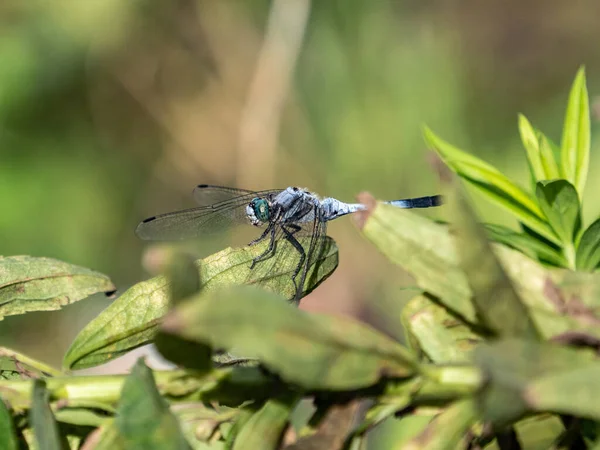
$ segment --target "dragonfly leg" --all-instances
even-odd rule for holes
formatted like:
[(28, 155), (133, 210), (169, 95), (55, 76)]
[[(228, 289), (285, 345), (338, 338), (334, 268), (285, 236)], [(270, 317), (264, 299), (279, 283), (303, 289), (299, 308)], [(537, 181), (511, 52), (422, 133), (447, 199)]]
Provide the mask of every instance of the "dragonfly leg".
[(248, 245), (249, 246), (255, 245), (265, 239), (269, 232), (271, 232), (271, 227), (267, 227), (263, 233), (262, 232), (261, 236), (256, 239), (252, 240)]
[(292, 244), (296, 250), (300, 253), (301, 256), (297, 266), (292, 277), (295, 285), (295, 280), (301, 269), (305, 261), (306, 257), (306, 253), (303, 247), (293, 235), (301, 229), (301, 227), (295, 224), (290, 224), (288, 225), (282, 225), (282, 229), (283, 229), (286, 240)]
[(253, 259), (250, 269), (252, 270), (257, 263), (269, 258), (274, 254), (276, 247), (275, 239), (275, 235), (276, 227), (272, 224), (266, 231), (260, 239), (264, 239), (269, 231), (271, 235), (270, 237), (270, 241), (268, 249), (263, 253)]

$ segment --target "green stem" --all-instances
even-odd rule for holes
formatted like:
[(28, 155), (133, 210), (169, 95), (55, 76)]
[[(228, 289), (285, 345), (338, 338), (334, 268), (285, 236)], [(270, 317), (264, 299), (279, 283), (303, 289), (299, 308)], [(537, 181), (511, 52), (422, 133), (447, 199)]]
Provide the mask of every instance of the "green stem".
[(437, 401), (445, 399), (452, 399), (461, 398), (472, 395), (480, 389), (484, 381), (484, 377), (480, 370), (476, 367), (467, 365), (453, 366), (442, 366), (430, 365), (422, 367), (422, 372), (424, 376), (424, 381), (414, 396), (415, 399), (426, 402), (430, 400)]
[[(75, 404), (99, 402), (110, 405), (116, 403), (120, 397), (123, 384), (128, 374), (122, 375), (82, 376), (70, 376), (54, 377), (45, 379), (48, 392), (52, 401), (62, 400)], [(14, 406), (27, 408), (31, 401), (33, 380), (0, 380), (0, 391)], [(184, 375), (184, 371), (158, 371), (154, 373), (158, 388), (163, 394), (169, 391), (170, 382)]]
[(568, 268), (572, 270), (576, 270), (576, 252), (575, 247), (573, 243), (567, 243), (563, 248), (563, 253), (567, 262), (568, 266)]

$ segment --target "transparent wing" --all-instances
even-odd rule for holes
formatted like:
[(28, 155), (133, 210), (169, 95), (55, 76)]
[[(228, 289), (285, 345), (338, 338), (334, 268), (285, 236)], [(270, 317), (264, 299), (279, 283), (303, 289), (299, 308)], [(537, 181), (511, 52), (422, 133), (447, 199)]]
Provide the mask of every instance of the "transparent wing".
[(208, 206), (234, 199), (244, 196), (256, 194), (260, 194), (261, 193), (243, 189), (219, 186), (200, 184), (194, 188), (192, 195), (196, 203), (200, 206)]
[[(235, 190), (231, 188), (218, 188), (214, 190), (212, 186), (202, 185), (207, 187), (201, 189), (206, 191), (205, 201), (211, 197), (216, 198), (220, 195), (221, 201), (194, 208), (158, 215), (146, 219), (140, 223), (136, 229), (136, 235), (140, 238), (146, 240), (175, 240), (186, 239), (213, 234), (239, 224), (248, 224), (245, 208), (253, 198), (258, 196), (262, 197), (273, 196), (280, 192), (280, 190), (261, 191), (257, 192), (241, 190)], [(227, 189), (229, 189), (229, 198), (223, 199)], [(234, 191), (238, 194), (234, 197)]]

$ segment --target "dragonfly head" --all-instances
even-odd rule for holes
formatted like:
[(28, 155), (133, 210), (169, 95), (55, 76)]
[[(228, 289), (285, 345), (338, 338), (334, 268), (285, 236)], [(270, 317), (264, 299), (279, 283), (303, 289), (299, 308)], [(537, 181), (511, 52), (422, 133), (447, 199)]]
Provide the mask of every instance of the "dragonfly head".
[(265, 199), (256, 197), (250, 202), (246, 208), (246, 212), (247, 216), (250, 220), (253, 225), (258, 226), (264, 223), (269, 221), (270, 215), (270, 211), (269, 202)]

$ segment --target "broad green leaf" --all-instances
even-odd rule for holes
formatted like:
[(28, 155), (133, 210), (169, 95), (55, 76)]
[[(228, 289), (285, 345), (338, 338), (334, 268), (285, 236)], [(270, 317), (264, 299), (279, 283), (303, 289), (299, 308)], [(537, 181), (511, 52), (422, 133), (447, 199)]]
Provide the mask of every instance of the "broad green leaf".
[(600, 265), (600, 219), (598, 219), (588, 227), (580, 238), (576, 255), (576, 266), (578, 270), (592, 271)]
[(403, 442), (398, 446), (391, 446), (390, 449), (399, 450), (418, 450), (422, 449), (453, 450), (459, 447), (459, 443), (465, 448), (467, 432), (472, 425), (479, 420), (479, 416), (476, 405), (473, 400), (468, 399), (455, 402), (434, 418), (418, 435), (407, 442)]
[(573, 242), (581, 224), (581, 219), (579, 201), (576, 190), (567, 180), (560, 180), (542, 181), (538, 182), (536, 188), (536, 193), (539, 204), (553, 229), (560, 238), (564, 246), (573, 246)]
[(518, 232), (502, 226), (494, 224), (484, 224), (485, 229), (489, 237), (492, 241), (506, 245), (519, 251), (530, 257), (546, 263), (561, 267), (567, 267), (567, 262), (562, 254), (558, 249), (552, 247), (543, 241), (539, 240), (528, 234)]
[(50, 258), (40, 258), (28, 256), (12, 256), (10, 257), (0, 257), (0, 320), (5, 316), (20, 314), (32, 311), (42, 311), (57, 310), (65, 306), (100, 292), (111, 293), (115, 291), (115, 287), (107, 276), (83, 267), (73, 265)]
[(127, 449), (138, 448), (147, 450), (156, 449), (189, 449), (189, 446), (182, 433), (178, 422), (174, 415), (170, 412), (168, 403), (162, 398), (158, 390), (151, 371), (140, 358), (125, 382), (119, 403), (115, 420), (115, 424), (119, 434), (115, 448)]
[(16, 436), (12, 417), (10, 412), (5, 404), (0, 397), (0, 448), (7, 450), (18, 450), (18, 444)]
[(257, 358), (265, 365), (287, 380), (308, 389), (349, 389), (365, 387), (377, 382), (383, 376), (408, 376), (415, 372), (415, 363), (412, 356), (404, 347), (366, 325), (348, 318), (311, 314), (297, 309), (282, 301), (279, 296), (251, 287), (238, 287), (198, 296), (179, 306), (167, 316), (161, 328), (165, 332), (251, 358)]
[[(107, 362), (151, 341), (156, 333), (157, 325), (169, 308), (170, 289), (168, 277), (159, 276), (132, 286), (105, 310), (85, 327), (78, 335), (65, 356), (63, 366), (73, 369), (80, 369), (90, 367)], [(243, 284), (249, 279), (251, 261), (266, 249), (268, 242), (262, 244), (237, 248), (228, 248), (197, 262), (203, 293), (225, 286)], [(309, 293), (330, 275), (337, 268), (338, 258), (337, 247), (333, 239), (327, 237), (326, 253), (309, 269), (305, 284), (305, 293)], [(296, 260), (281, 263), (261, 287), (279, 293), (289, 299), (293, 298), (295, 290), (291, 277), (296, 267)]]
[(460, 264), (466, 276), (473, 295), (472, 300), (481, 323), (498, 336), (526, 337), (532, 339), (537, 339), (539, 335), (526, 307), (494, 252), (486, 237), (484, 228), (478, 223), (474, 212), (469, 204), (460, 184), (455, 180), (449, 186), (449, 192), (447, 196), (447, 204), (453, 217), (452, 222), (456, 245), (460, 260)]
[(32, 403), (29, 415), (29, 420), (34, 432), (35, 440), (38, 450), (68, 450), (68, 445), (65, 439), (60, 433), (56, 422), (48, 402), (48, 392), (46, 389), (45, 382), (39, 379), (33, 381)]
[[(454, 243), (447, 226), (438, 224), (427, 218), (410, 211), (383, 204), (379, 204), (367, 214), (358, 217), (360, 227), (367, 238), (393, 263), (399, 265), (415, 277), (418, 286), (427, 292), (439, 298), (444, 305), (472, 322), (476, 321), (475, 310), (471, 301), (471, 292), (466, 278), (458, 265), (458, 259)], [(372, 200), (360, 198), (365, 205)], [(366, 216), (366, 221), (361, 220)]]
[(448, 311), (425, 296), (420, 295), (414, 298), (407, 303), (402, 312), (404, 326), (414, 341), (418, 344), (418, 348), (424, 352), (430, 360), (436, 363), (465, 362), (470, 361), (470, 354), (474, 347), (482, 338), (473, 332), (468, 326), (452, 315)]
[(563, 177), (571, 183), (576, 189), (580, 199), (582, 198), (588, 172), (590, 147), (590, 121), (589, 102), (584, 67), (581, 67), (576, 76), (570, 92), (564, 123), (561, 146), (561, 160)]
[(5, 347), (0, 347), (0, 380), (5, 379), (21, 379), (36, 378), (61, 375), (59, 371), (50, 367), (45, 364)]
[(233, 446), (233, 450), (255, 449), (274, 450), (278, 449), (283, 433), (288, 425), (290, 416), (293, 409), (297, 402), (297, 397), (294, 395), (287, 398), (279, 399), (275, 398), (268, 401), (256, 412), (245, 423), (236, 437)]
[(436, 151), (450, 168), (485, 196), (511, 212), (516, 218), (552, 242), (558, 243), (557, 238), (545, 220), (542, 212), (533, 197), (491, 165), (453, 146), (436, 136), (429, 128), (425, 128), (424, 137), (429, 146)]
[(522, 142), (527, 154), (528, 161), (533, 178), (537, 181), (547, 179), (546, 172), (542, 163), (538, 138), (535, 131), (528, 120), (524, 115), (519, 114), (518, 121), (519, 130)]
[(523, 340), (506, 340), (479, 347), (475, 353), (475, 361), (487, 375), (488, 383), (480, 395), (480, 406), (485, 418), (499, 425), (509, 423), (532, 411), (549, 411), (588, 417), (596, 419), (600, 418), (600, 407), (593, 394), (599, 389), (600, 365), (591, 350), (570, 348), (548, 343), (540, 343)]
[[(211, 351), (209, 347), (182, 339), (176, 336), (164, 334), (154, 338), (154, 345), (164, 357), (178, 366), (183, 366), (201, 372), (210, 370), (212, 366)], [(167, 276), (170, 281), (170, 298), (172, 307), (187, 298), (199, 292), (201, 287), (198, 268), (194, 260), (187, 255), (175, 255), (167, 270)]]

